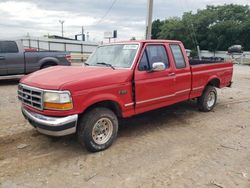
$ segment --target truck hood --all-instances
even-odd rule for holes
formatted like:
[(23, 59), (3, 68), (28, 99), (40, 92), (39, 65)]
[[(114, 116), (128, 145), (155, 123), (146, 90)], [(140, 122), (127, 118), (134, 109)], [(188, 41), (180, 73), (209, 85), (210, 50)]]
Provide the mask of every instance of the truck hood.
[(67, 90), (74, 91), (92, 88), (100, 87), (108, 85), (123, 83), (128, 81), (132, 79), (132, 71), (129, 69), (117, 69), (113, 70), (112, 68), (108, 67), (87, 67), (74, 66), (70, 67), (64, 66), (57, 66), (45, 69), (33, 73), (26, 76), (21, 79), (20, 83), (30, 86), (39, 88), (43, 89), (54, 90)]

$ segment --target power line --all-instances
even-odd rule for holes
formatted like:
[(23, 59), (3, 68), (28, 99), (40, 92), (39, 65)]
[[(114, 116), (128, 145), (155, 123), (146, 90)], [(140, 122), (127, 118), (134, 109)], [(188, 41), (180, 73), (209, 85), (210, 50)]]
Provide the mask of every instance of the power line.
[(113, 0), (113, 1), (110, 6), (105, 13), (100, 19), (97, 23), (97, 24), (101, 23), (104, 19), (109, 13), (111, 11), (115, 4), (118, 0)]
[[(200, 50), (199, 41), (198, 43), (196, 32), (194, 28), (193, 22), (191, 17), (190, 21), (192, 23), (190, 24), (188, 19), (187, 23), (187, 27), (189, 34), (190, 32), (191, 39), (194, 45), (197, 49), (198, 54), (199, 58), (200, 59), (201, 59)], [(179, 3), (183, 6), (181, 6), (183, 10), (183, 14), (184, 13), (184, 9), (183, 5), (184, 7), (183, 3)], [(184, 3), (187, 8), (187, 0), (184, 0)]]
[[(191, 25), (188, 20), (187, 25), (187, 29), (191, 39), (194, 46), (195, 48), (198, 44), (198, 43), (194, 29), (193, 24), (191, 19)], [(185, 6), (188, 10), (187, 5), (187, 1), (185, 0), (184, 1), (183, 3), (183, 0), (179, 0), (179, 5), (180, 3), (183, 14), (187, 11), (186, 10), (184, 7), (184, 3), (185, 4)], [(193, 27), (190, 27), (191, 26)]]

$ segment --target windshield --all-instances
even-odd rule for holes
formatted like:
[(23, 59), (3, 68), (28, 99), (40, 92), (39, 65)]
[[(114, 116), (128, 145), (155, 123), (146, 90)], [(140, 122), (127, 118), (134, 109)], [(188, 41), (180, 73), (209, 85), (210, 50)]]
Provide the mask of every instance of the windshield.
[(130, 68), (135, 58), (138, 48), (138, 44), (113, 44), (115, 45), (111, 45), (101, 46), (96, 49), (96, 50), (89, 58), (86, 62), (87, 65), (94, 66), (104, 66), (108, 64), (112, 67), (125, 68)]

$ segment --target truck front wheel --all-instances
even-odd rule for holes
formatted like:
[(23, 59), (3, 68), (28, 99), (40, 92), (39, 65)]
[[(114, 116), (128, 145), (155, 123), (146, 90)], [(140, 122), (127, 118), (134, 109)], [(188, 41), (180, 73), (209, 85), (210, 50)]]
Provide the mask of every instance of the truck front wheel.
[(78, 127), (77, 133), (78, 139), (81, 145), (86, 147), (87, 149), (88, 150), (92, 152), (96, 152), (104, 150), (111, 146), (117, 135), (118, 127), (118, 121), (117, 117), (114, 112), (106, 108), (98, 107), (99, 108), (95, 108), (83, 115), (79, 122)]
[(216, 87), (211, 86), (207, 86), (204, 91), (201, 97), (198, 98), (198, 102), (199, 110), (204, 112), (208, 112), (212, 110), (216, 104), (217, 100), (217, 92), (215, 88)]

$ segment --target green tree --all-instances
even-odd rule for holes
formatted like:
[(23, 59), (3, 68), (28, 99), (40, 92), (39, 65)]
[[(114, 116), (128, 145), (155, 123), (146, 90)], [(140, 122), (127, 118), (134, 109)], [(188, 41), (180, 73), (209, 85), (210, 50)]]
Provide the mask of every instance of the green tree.
[(153, 21), (152, 26), (152, 39), (157, 39), (158, 37), (158, 35), (161, 31), (161, 26), (163, 25), (163, 21), (162, 23), (158, 18), (157, 20)]
[(132, 36), (130, 40), (133, 40), (131, 41), (136, 40), (136, 37), (133, 36), (133, 38)]
[(227, 50), (230, 46), (235, 44), (239, 44), (243, 46), (245, 50), (250, 50), (250, 10), (249, 6), (238, 5), (232, 4), (227, 5), (217, 6), (207, 6), (204, 10), (199, 10), (195, 13), (189, 12), (185, 12), (181, 18), (176, 17), (167, 19), (162, 21), (158, 20), (154, 21), (153, 26), (153, 37), (159, 39), (171, 39), (180, 40), (184, 43), (185, 47), (194, 50), (196, 49), (196, 45), (199, 44), (201, 49), (206, 50), (214, 51), (221, 50)]

